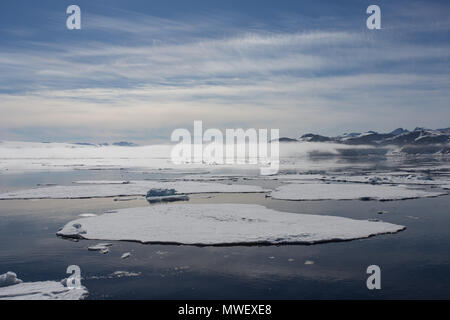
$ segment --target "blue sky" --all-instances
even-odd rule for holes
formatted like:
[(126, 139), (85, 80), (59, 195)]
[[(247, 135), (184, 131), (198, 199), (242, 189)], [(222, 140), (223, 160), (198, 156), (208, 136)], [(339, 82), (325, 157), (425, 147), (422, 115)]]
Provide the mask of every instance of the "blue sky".
[[(370, 130), (389, 131), (397, 127), (413, 128), (417, 126), (436, 128), (450, 126), (450, 64), (450, 4), (445, 1), (220, 1), (151, 1), (137, 0), (125, 1), (1, 0), (0, 7), (0, 140), (69, 141), (106, 141), (129, 140), (141, 143), (167, 141), (174, 128), (191, 128), (194, 120), (203, 120), (205, 128), (280, 128), (281, 135), (295, 137), (307, 132), (335, 135), (345, 132)], [(366, 29), (366, 8), (371, 4), (380, 5), (382, 14), (382, 30)], [(71, 3), (81, 7), (82, 30), (66, 30), (66, 9)]]

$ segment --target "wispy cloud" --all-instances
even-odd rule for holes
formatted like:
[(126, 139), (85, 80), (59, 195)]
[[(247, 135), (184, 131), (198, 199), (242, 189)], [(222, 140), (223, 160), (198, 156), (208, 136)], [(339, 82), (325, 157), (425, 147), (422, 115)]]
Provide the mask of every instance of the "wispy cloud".
[[(398, 126), (449, 126), (445, 122), (449, 117), (449, 67), (450, 47), (445, 40), (431, 45), (419, 39), (412, 39), (414, 31), (401, 27), (392, 32), (389, 28), (376, 32), (329, 28), (299, 31), (274, 30), (263, 23), (248, 31), (230, 23), (234, 17), (222, 16), (218, 19), (200, 19), (172, 20), (126, 12), (118, 18), (91, 14), (86, 17), (85, 32), (95, 32), (95, 36), (81, 40), (28, 42), (16, 47), (4, 47), (0, 52), (0, 90), (1, 134), (6, 138), (22, 128), (53, 129), (65, 138), (76, 136), (92, 138), (123, 134), (136, 139), (150, 140), (149, 131), (156, 135), (168, 133), (172, 128), (191, 125), (193, 120), (201, 119), (211, 126), (279, 127), (285, 135), (295, 136), (306, 131), (334, 133), (339, 130), (388, 129)], [(444, 23), (433, 29), (439, 37), (449, 31), (450, 26)]]

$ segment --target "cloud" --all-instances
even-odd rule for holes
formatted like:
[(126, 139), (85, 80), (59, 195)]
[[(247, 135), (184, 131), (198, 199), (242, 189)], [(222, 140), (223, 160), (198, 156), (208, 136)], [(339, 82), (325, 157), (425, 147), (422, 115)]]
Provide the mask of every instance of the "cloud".
[(175, 127), (190, 127), (193, 120), (204, 120), (208, 125), (221, 128), (232, 126), (280, 128), (283, 135), (297, 136), (306, 131), (337, 134), (339, 130), (389, 129), (400, 126), (448, 126), (449, 70), (448, 61), (450, 54), (449, 46), (446, 41), (429, 46), (425, 41), (411, 40), (411, 31), (400, 28), (406, 40), (399, 40), (399, 33), (381, 29), (377, 34), (366, 31), (335, 30), (275, 31), (262, 23), (252, 32), (232, 25), (233, 17), (222, 17), (216, 21), (209, 19), (172, 20), (127, 13), (118, 18), (90, 14), (86, 23), (86, 41), (46, 42), (31, 42), (0, 51), (0, 93), (2, 117), (0, 121), (3, 136), (17, 135), (17, 129), (30, 128), (47, 130), (54, 128), (58, 136), (70, 137), (76, 132), (92, 134), (91, 138), (122, 134), (150, 141), (149, 131), (156, 135), (167, 134)]

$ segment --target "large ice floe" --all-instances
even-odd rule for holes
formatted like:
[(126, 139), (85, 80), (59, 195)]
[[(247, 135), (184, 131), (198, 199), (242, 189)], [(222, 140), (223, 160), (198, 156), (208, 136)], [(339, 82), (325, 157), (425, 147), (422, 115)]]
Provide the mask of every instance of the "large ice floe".
[(224, 245), (255, 244), (287, 244), (291, 243), (310, 244), (325, 242), (350, 240), (370, 237), (378, 234), (395, 233), (406, 227), (389, 223), (330, 216), (289, 213), (272, 210), (259, 205), (239, 204), (170, 204), (136, 208), (122, 209), (95, 217), (77, 219), (66, 224), (56, 235), (66, 237), (84, 239), (137, 241), (144, 243), (182, 244), (191, 245)]
[(202, 182), (180, 181), (168, 182), (144, 180), (140, 181), (131, 181), (128, 183), (107, 183), (104, 181), (98, 184), (94, 183), (80, 184), (69, 186), (54, 186), (29, 189), (0, 194), (0, 200), (15, 199), (69, 199), (92, 198), (105, 197), (128, 196), (146, 196), (149, 189), (175, 189), (178, 194), (213, 193), (251, 193), (266, 192), (268, 191), (258, 186)]
[(301, 182), (302, 181), (315, 181), (338, 182), (360, 183), (373, 184), (394, 184), (417, 185), (437, 185), (448, 184), (450, 180), (430, 176), (428, 175), (419, 175), (400, 172), (387, 172), (383, 173), (379, 173), (363, 175), (353, 174), (345, 174), (341, 173), (333, 174), (290, 174), (273, 176), (280, 180), (288, 180)]
[(394, 200), (402, 200), (420, 198), (435, 197), (449, 194), (446, 192), (437, 192), (410, 188), (400, 185), (396, 186), (384, 185), (377, 185), (350, 183), (289, 183), (281, 186), (275, 189), (270, 195), (273, 199), (288, 200), (377, 200), (383, 201)]
[(17, 278), (16, 274), (12, 272), (7, 272), (6, 274), (0, 275), (0, 300), (78, 300), (83, 299), (87, 296), (88, 292), (85, 287), (75, 288), (69, 288), (61, 282), (54, 281), (24, 282)]

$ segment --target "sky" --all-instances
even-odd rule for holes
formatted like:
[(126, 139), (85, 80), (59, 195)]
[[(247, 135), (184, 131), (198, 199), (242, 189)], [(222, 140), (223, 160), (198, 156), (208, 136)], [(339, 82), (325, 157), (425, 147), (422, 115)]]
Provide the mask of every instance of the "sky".
[[(309, 132), (330, 135), (371, 130), (387, 132), (399, 127), (411, 129), (415, 127), (441, 128), (450, 126), (450, 18), (450, 3), (446, 1), (370, 1), (230, 0), (224, 1), (204, 0), (127, 0), (70, 0), (1, 0), (0, 5), (0, 140), (87, 142), (133, 141), (139, 143), (155, 143), (169, 141), (171, 132), (178, 127), (192, 130), (194, 120), (202, 120), (204, 128), (280, 129), (280, 136), (298, 137)], [(381, 30), (370, 30), (366, 27), (367, 7), (376, 3), (381, 9)], [(81, 8), (81, 30), (67, 30), (67, 6), (75, 4)]]

